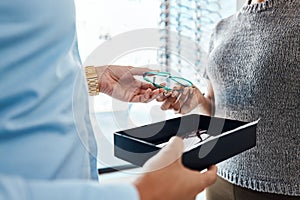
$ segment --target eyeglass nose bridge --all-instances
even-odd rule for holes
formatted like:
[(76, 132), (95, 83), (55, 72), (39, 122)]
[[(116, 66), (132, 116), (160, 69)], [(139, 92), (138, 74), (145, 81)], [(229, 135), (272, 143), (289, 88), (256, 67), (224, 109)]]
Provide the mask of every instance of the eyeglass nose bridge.
[(156, 77), (154, 75), (153, 78), (153, 83), (156, 84), (155, 81), (156, 81)]

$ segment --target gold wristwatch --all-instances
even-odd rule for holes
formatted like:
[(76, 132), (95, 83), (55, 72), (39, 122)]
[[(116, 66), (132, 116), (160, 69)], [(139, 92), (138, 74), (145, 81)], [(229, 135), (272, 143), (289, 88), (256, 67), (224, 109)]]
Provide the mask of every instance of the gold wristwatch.
[(93, 66), (86, 66), (85, 69), (86, 78), (88, 86), (89, 91), (89, 95), (92, 96), (98, 95), (100, 91), (98, 81), (98, 77), (96, 72), (96, 68)]

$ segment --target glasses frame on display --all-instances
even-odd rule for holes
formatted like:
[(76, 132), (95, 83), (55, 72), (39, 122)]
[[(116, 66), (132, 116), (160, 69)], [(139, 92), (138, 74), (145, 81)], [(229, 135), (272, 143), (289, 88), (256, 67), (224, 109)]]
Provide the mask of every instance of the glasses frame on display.
[(192, 138), (197, 137), (199, 140), (199, 142), (202, 142), (211, 137), (211, 136), (207, 134), (207, 130), (200, 130), (202, 129), (195, 131), (182, 137), (184, 139)]

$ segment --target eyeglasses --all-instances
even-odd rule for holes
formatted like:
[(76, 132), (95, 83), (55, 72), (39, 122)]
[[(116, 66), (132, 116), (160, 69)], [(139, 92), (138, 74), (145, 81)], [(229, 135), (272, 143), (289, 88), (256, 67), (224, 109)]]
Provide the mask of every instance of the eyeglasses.
[(191, 150), (197, 147), (205, 141), (211, 137), (211, 135), (207, 134), (207, 130), (196, 130), (198, 131), (194, 131), (183, 136), (181, 136), (183, 140), (184, 146), (184, 152), (186, 152)]
[(172, 76), (169, 72), (145, 72), (143, 75), (143, 79), (148, 82), (152, 84), (156, 87), (158, 88), (162, 88), (167, 91), (171, 91), (175, 89), (173, 88), (177, 86), (185, 87), (189, 87), (193, 86), (192, 82), (184, 78), (176, 76)]
[[(207, 130), (198, 130), (184, 135), (180, 135), (180, 136), (183, 140), (184, 148), (184, 152), (185, 152), (189, 151), (193, 149), (201, 144), (201, 142), (205, 141), (212, 136), (207, 134)], [(157, 147), (163, 148), (167, 143), (168, 142), (163, 142), (165, 143), (157, 144)]]
[(202, 142), (210, 137), (211, 136), (207, 134), (207, 130), (200, 130), (202, 129), (194, 131), (193, 132), (182, 137), (183, 139), (194, 138), (196, 137), (200, 140), (197, 142)]

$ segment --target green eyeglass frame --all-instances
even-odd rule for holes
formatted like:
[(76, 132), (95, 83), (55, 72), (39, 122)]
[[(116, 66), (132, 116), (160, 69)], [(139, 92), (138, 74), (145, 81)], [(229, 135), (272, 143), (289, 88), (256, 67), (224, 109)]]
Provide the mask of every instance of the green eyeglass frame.
[(172, 76), (169, 72), (145, 72), (143, 75), (143, 79), (148, 82), (152, 84), (156, 87), (158, 88), (162, 88), (167, 91), (170, 91), (174, 89), (167, 86), (160, 85), (159, 83), (155, 83), (155, 79), (154, 77), (151, 81), (148, 77), (155, 76), (163, 77), (170, 80), (174, 81), (177, 84), (184, 87), (189, 87), (193, 86), (193, 83), (190, 81), (184, 78), (176, 76)]

